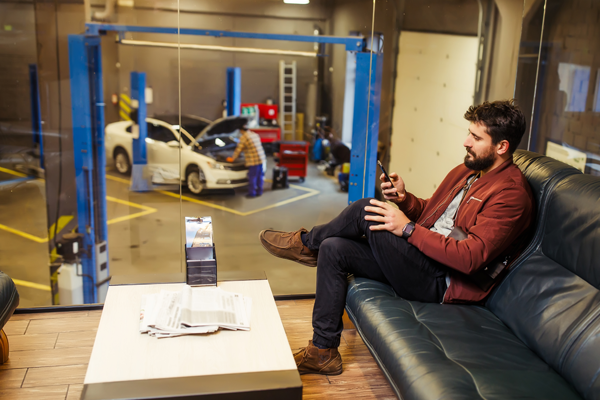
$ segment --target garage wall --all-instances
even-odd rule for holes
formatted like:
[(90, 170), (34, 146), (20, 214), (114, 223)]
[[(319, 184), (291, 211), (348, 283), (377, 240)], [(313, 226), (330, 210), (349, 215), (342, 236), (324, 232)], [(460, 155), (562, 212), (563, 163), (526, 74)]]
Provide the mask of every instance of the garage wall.
[[(402, 16), (403, 1), (389, 0), (376, 2), (374, 32), (384, 35), (384, 62), (382, 72), (382, 85), (380, 103), (379, 140), (386, 150), (390, 141), (396, 59), (400, 23)], [(372, 28), (373, 14), (373, 2), (362, 0), (338, 0), (334, 5), (331, 22), (331, 35), (347, 36), (352, 32), (357, 32), (364, 37), (370, 37)], [(329, 86), (331, 91), (331, 124), (340, 138), (342, 133), (346, 70), (346, 52), (344, 48), (336, 46), (331, 51), (331, 56), (325, 69), (326, 81), (330, 82)], [(385, 160), (387, 156), (384, 154), (381, 161)]]
[(414, 32), (403, 32), (400, 38), (400, 52), (398, 58), (398, 78), (396, 82), (395, 103), (390, 166), (389, 170), (396, 172), (403, 178), (409, 191), (422, 198), (428, 198), (451, 169), (462, 162), (465, 153), (462, 143), (465, 137), (469, 123), (463, 119), (464, 112), (472, 104), (475, 78), (475, 64), (477, 48), (477, 37)]
[[(278, 80), (279, 60), (297, 61), (297, 106), (298, 112), (305, 112), (307, 85), (317, 79), (313, 72), (317, 69), (317, 60), (312, 58), (187, 50), (181, 50), (182, 112), (194, 114), (214, 119), (221, 115), (221, 102), (225, 97), (226, 67), (242, 67), (242, 102), (263, 102), (268, 98), (278, 101), (279, 95)], [(317, 2), (309, 7), (285, 5), (281, 2), (265, 1), (224, 1), (216, 7), (214, 2), (182, 2), (180, 20), (181, 27), (243, 31), (252, 32), (312, 35), (315, 28), (326, 31), (328, 12), (325, 2)], [(154, 90), (154, 104), (148, 106), (149, 114), (178, 113), (178, 55), (176, 49), (167, 49), (118, 46), (120, 92), (129, 93), (129, 73), (133, 70), (146, 71), (148, 84)], [(134, 8), (119, 7), (116, 23), (156, 26), (177, 26), (176, 2), (151, 2), (137, 1)], [(181, 36), (181, 42), (228, 46), (235, 46), (312, 51), (314, 44), (226, 38), (207, 38), (191, 36)], [(128, 34), (128, 38), (154, 41), (177, 42), (177, 35)]]
[(0, 121), (20, 121), (26, 126), (30, 126), (31, 115), (30, 106), (28, 65), (36, 62), (35, 27), (35, 16), (33, 4), (0, 3), (0, 88)]

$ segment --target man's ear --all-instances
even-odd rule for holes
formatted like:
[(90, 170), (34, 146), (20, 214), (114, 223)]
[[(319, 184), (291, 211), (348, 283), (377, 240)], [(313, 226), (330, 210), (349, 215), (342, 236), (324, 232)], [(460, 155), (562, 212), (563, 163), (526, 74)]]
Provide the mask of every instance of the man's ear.
[(500, 156), (507, 154), (509, 150), (510, 145), (508, 141), (506, 140), (502, 140), (496, 145), (497, 149), (497, 154)]

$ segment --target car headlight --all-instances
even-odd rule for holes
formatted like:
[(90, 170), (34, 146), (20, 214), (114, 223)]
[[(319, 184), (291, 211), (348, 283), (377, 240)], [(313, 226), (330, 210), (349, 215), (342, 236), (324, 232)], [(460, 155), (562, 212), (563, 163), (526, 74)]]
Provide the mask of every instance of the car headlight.
[(208, 162), (209, 166), (213, 169), (219, 169), (224, 170), (226, 169), (225, 165), (217, 162)]

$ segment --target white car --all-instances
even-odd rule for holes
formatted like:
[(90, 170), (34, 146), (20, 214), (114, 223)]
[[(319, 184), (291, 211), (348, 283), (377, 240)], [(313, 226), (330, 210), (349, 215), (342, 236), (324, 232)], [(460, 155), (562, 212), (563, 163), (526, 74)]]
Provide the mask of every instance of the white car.
[[(182, 126), (181, 151), (179, 141), (179, 117), (175, 115), (146, 118), (147, 128), (146, 148), (147, 160), (146, 174), (150, 174), (153, 183), (161, 184), (184, 183), (192, 193), (199, 194), (205, 189), (234, 188), (248, 185), (247, 170), (242, 156), (233, 163), (226, 162), (226, 158), (233, 155), (240, 133), (235, 129), (231, 129), (232, 122), (239, 117), (227, 117), (213, 122), (194, 116), (182, 116), (181, 122)], [(133, 121), (122, 121), (108, 124), (105, 129), (105, 145), (107, 157), (114, 165), (118, 172), (125, 174), (131, 173), (133, 156), (132, 141), (134, 136)]]

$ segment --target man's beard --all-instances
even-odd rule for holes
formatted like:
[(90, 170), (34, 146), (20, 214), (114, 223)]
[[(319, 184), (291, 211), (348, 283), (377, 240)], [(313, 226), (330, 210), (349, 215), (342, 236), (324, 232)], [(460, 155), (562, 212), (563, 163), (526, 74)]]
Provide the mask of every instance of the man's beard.
[[(467, 155), (465, 155), (464, 162), (465, 166), (470, 169), (476, 171), (481, 171), (486, 169), (490, 167), (494, 164), (495, 160), (495, 154), (492, 148), (488, 153), (481, 156), (478, 156), (473, 153), (470, 153), (467, 148)], [(473, 158), (469, 160), (469, 153)]]

